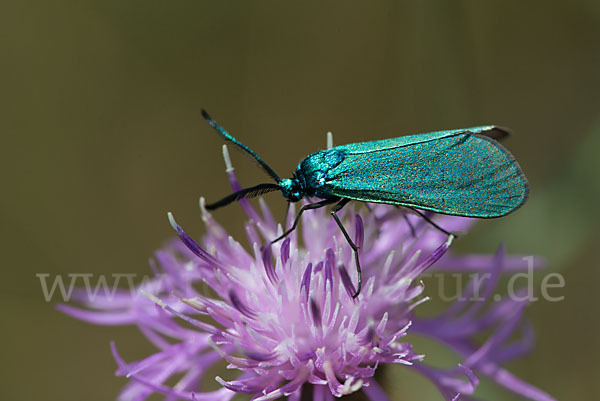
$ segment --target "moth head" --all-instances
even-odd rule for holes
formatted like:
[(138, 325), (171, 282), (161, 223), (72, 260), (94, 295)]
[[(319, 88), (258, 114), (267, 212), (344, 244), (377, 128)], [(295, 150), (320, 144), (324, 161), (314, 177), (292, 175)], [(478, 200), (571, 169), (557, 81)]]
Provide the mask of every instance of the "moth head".
[(296, 202), (303, 198), (303, 189), (298, 179), (295, 178), (291, 179), (282, 179), (279, 183), (283, 196), (287, 199), (292, 202)]

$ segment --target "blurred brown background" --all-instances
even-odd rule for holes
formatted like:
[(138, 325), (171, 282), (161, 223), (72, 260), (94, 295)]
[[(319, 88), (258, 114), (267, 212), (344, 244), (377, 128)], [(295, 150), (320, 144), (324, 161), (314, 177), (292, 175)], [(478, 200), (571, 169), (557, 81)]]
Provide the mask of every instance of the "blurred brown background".
[[(170, 209), (194, 236), (203, 233), (196, 201), (201, 194), (212, 200), (229, 193), (221, 155), (222, 140), (204, 123), (199, 110), (204, 107), (228, 130), (256, 150), (280, 175), (288, 176), (301, 158), (325, 145), (325, 131), (332, 130), (336, 144), (393, 137), (409, 133), (493, 123), (511, 127), (515, 134), (506, 143), (525, 169), (532, 186), (531, 200), (521, 210), (504, 219), (483, 222), (469, 235), (456, 243), (460, 251), (492, 252), (502, 240), (511, 252), (544, 254), (549, 260), (548, 271), (562, 272), (566, 281), (562, 303), (537, 302), (527, 311), (539, 338), (533, 353), (508, 368), (561, 400), (597, 400), (600, 356), (598, 232), (600, 188), (600, 4), (596, 1), (374, 1), (366, 2), (196, 1), (9, 1), (0, 4), (0, 131), (2, 136), (0, 218), (2, 240), (1, 319), (2, 353), (0, 393), (5, 400), (113, 400), (125, 381), (112, 375), (115, 368), (107, 343), (115, 339), (127, 360), (144, 356), (151, 348), (133, 328), (97, 327), (67, 318), (44, 300), (36, 273), (148, 274), (147, 259), (172, 233), (165, 215)], [(384, 372), (394, 400), (441, 399), (429, 384), (397, 366)], [(232, 155), (244, 184), (263, 182), (265, 177), (245, 156)], [(235, 206), (214, 215), (234, 234), (241, 235), (240, 211)], [(513, 396), (485, 382), (477, 395), (494, 400), (516, 400)], [(285, 204), (275, 193), (269, 197), (276, 213), (284, 214)]]

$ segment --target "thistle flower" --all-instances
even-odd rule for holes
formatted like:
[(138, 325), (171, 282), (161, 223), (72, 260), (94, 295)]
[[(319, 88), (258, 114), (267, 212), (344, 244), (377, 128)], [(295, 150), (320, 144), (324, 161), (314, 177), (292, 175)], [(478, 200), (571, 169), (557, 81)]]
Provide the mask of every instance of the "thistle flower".
[[(519, 258), (506, 256), (502, 248), (493, 256), (457, 257), (448, 252), (453, 240), (433, 228), (420, 217), (406, 214), (397, 208), (378, 204), (354, 214), (349, 207), (342, 214), (345, 226), (359, 247), (365, 285), (357, 299), (352, 298), (357, 278), (353, 253), (337, 226), (322, 208), (304, 214), (301, 226), (286, 239), (268, 247), (269, 241), (284, 232), (264, 202), (259, 198), (260, 214), (246, 199), (239, 202), (249, 219), (245, 226), (249, 249), (230, 237), (206, 210), (202, 198), (200, 206), (207, 233), (198, 244), (168, 215), (178, 237), (155, 254), (154, 277), (139, 286), (138, 294), (123, 290), (88, 301), (83, 290), (73, 294), (85, 309), (60, 304), (59, 309), (76, 318), (103, 325), (137, 325), (142, 333), (159, 350), (141, 361), (126, 362), (111, 343), (113, 355), (118, 365), (117, 374), (131, 379), (120, 395), (120, 400), (144, 400), (154, 393), (164, 394), (166, 400), (229, 400), (237, 393), (251, 394), (256, 401), (273, 400), (285, 396), (297, 401), (305, 391), (316, 400), (328, 400), (362, 390), (372, 401), (388, 400), (386, 394), (372, 377), (381, 364), (397, 364), (416, 371), (432, 381), (447, 400), (465, 399), (474, 392), (480, 376), (487, 376), (500, 385), (528, 399), (540, 401), (553, 400), (550, 396), (513, 376), (502, 368), (500, 364), (523, 355), (532, 345), (531, 328), (521, 320), (526, 301), (506, 298), (485, 309), (486, 303), (465, 301), (475, 289), (475, 284), (468, 285), (464, 295), (439, 316), (420, 319), (417, 306), (427, 300), (419, 275), (431, 268), (448, 271), (460, 267), (468, 271), (491, 271), (480, 296), (489, 299), (500, 276), (504, 271), (524, 267)], [(408, 332), (426, 336), (442, 343), (462, 357), (462, 364), (441, 369), (429, 366), (424, 355), (418, 353), (404, 338)], [(216, 379), (223, 388), (203, 393), (201, 383), (208, 368), (223, 360), (240, 375), (234, 380)], [(440, 215), (438, 222), (450, 231), (466, 231), (474, 220)], [(224, 148), (229, 179), (234, 192), (240, 188)], [(521, 340), (510, 342), (516, 329), (522, 330)], [(284, 225), (289, 228), (294, 215), (291, 209)]]

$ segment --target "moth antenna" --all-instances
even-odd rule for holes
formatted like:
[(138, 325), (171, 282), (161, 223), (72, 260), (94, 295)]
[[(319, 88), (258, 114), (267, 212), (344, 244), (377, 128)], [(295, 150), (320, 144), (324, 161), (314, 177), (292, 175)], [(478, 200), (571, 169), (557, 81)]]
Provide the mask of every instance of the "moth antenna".
[(246, 145), (241, 142), (231, 135), (223, 128), (216, 123), (204, 109), (201, 110), (202, 115), (207, 121), (212, 128), (220, 134), (228, 141), (232, 143), (252, 157), (260, 166), (274, 181), (279, 182), (281, 181), (280, 177), (276, 174), (274, 170), (267, 164), (250, 148)]
[(216, 202), (207, 205), (203, 205), (206, 210), (213, 210), (227, 205), (233, 202), (246, 198), (250, 198), (268, 193), (282, 189), (279, 185), (271, 183), (263, 183), (249, 188), (245, 188), (231, 194)]

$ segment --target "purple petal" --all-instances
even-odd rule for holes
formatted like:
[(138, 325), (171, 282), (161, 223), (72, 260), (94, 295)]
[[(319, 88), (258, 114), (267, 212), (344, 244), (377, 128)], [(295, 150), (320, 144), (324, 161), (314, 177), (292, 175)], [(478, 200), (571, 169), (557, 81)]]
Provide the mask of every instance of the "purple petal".
[(229, 293), (229, 298), (233, 306), (245, 316), (251, 319), (256, 319), (257, 315), (257, 314), (248, 307), (242, 302), (234, 291), (235, 290), (230, 290)]
[(136, 316), (131, 313), (131, 311), (123, 311), (119, 313), (113, 312), (105, 312), (89, 311), (68, 305), (60, 304), (55, 307), (63, 313), (80, 320), (86, 321), (90, 323), (102, 325), (120, 325), (133, 324), (137, 321)]
[(226, 388), (239, 393), (249, 394), (253, 394), (261, 392), (268, 384), (273, 382), (276, 378), (269, 376), (259, 376), (253, 375), (248, 378), (241, 378), (237, 380), (226, 381), (217, 376), (216, 379), (220, 384)]
[[(454, 272), (486, 272), (490, 270), (495, 262), (495, 255), (474, 254), (462, 255), (446, 254), (435, 266), (435, 271)], [(519, 255), (506, 256), (502, 268), (503, 273), (526, 271), (529, 266), (529, 262)], [(542, 257), (536, 256), (533, 259), (533, 270), (538, 270), (544, 268), (547, 263)]]
[(312, 271), (312, 263), (309, 263), (307, 267), (304, 272), (301, 284), (301, 292), (302, 290), (304, 296), (305, 302), (308, 301), (309, 292), (310, 288), (310, 284)]
[(434, 250), (430, 256), (418, 266), (413, 270), (414, 274), (417, 276), (426, 270), (437, 261), (446, 253), (453, 241), (455, 237), (452, 235), (450, 235), (447, 240), (447, 241)]
[(337, 266), (336, 265), (335, 254), (333, 250), (334, 249), (328, 248), (326, 251), (326, 257), (325, 261), (329, 263), (331, 267)]
[(224, 268), (226, 267), (223, 264), (209, 254), (196, 243), (175, 221), (172, 215), (169, 212), (169, 219), (172, 226), (181, 240), (187, 247), (190, 251), (210, 265), (215, 267)]
[(283, 396), (286, 396), (295, 392), (299, 390), (304, 382), (306, 378), (304, 375), (298, 375), (298, 376), (283, 386), (278, 389), (272, 391), (265, 395), (260, 397), (254, 398), (255, 401), (265, 401), (274, 400)]
[(506, 370), (499, 368), (492, 368), (491, 366), (482, 368), (483, 373), (490, 377), (493, 380), (500, 385), (528, 399), (536, 401), (555, 401), (557, 400), (543, 391), (523, 381)]
[(353, 296), (356, 292), (356, 290), (344, 266), (340, 266), (339, 269), (340, 277), (346, 291), (349, 297), (352, 298)]
[(288, 238), (285, 238), (281, 246), (280, 250), (282, 265), (284, 267), (289, 259), (290, 245), (290, 241), (292, 241)]
[[(248, 199), (243, 198), (237, 201), (250, 219), (256, 223), (261, 221), (260, 217), (253, 207)], [(228, 176), (232, 190), (236, 192), (242, 189), (233, 170), (228, 171)]]
[(364, 244), (364, 228), (362, 219), (360, 215), (356, 213), (355, 218), (355, 243), (359, 249), (362, 249)]
[(310, 300), (310, 307), (314, 324), (318, 327), (321, 327), (322, 323), (321, 311), (320, 308), (316, 302), (312, 297)]
[[(332, 267), (331, 258), (327, 258), (324, 271), (325, 273), (324, 290), (327, 291), (333, 291), (333, 271)], [(329, 290), (326, 289), (329, 284)], [(319, 265), (316, 266), (319, 267)]]
[(279, 280), (273, 264), (271, 249), (270, 245), (265, 245), (262, 251), (262, 259), (265, 270), (268, 278), (272, 284), (276, 284)]

